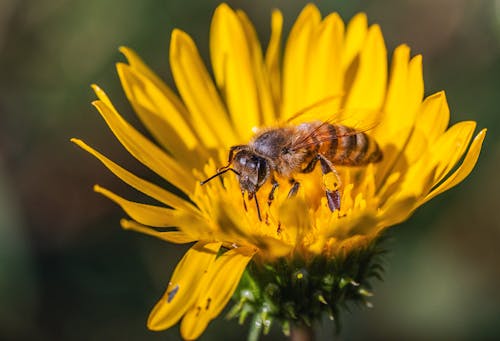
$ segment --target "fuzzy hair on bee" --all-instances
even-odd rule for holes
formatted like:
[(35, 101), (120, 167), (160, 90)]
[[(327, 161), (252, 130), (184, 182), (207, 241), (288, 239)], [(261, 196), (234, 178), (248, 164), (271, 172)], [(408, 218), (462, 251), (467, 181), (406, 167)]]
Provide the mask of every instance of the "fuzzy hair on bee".
[(247, 145), (237, 145), (230, 148), (227, 165), (219, 169), (215, 175), (203, 181), (202, 185), (227, 171), (232, 171), (237, 175), (242, 193), (248, 193), (249, 200), (255, 199), (258, 215), (261, 220), (259, 204), (255, 195), (265, 182), (271, 180), (272, 188), (268, 196), (269, 206), (274, 199), (274, 193), (279, 184), (275, 177), (288, 178), (291, 185), (288, 195), (290, 197), (296, 194), (300, 186), (293, 176), (298, 173), (309, 173), (313, 171), (319, 161), (324, 176), (332, 173), (338, 179), (331, 185), (324, 183), (327, 202), (331, 211), (340, 210), (340, 187), (341, 181), (334, 166), (361, 166), (381, 161), (382, 153), (377, 143), (364, 132), (347, 126), (317, 121), (291, 125), (286, 125), (282, 127), (270, 127), (259, 130)]

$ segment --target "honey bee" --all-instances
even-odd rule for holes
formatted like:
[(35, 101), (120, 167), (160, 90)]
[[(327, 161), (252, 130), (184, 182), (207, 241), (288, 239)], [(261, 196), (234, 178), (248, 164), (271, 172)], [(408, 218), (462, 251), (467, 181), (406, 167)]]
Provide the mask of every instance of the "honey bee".
[(290, 124), (279, 127), (264, 128), (257, 132), (248, 144), (232, 146), (229, 150), (227, 165), (218, 169), (216, 174), (201, 182), (202, 185), (228, 171), (232, 171), (237, 175), (242, 194), (248, 193), (248, 200), (255, 199), (258, 216), (262, 220), (258, 201), (255, 194), (267, 181), (271, 181), (272, 187), (268, 197), (268, 206), (274, 199), (274, 194), (279, 185), (276, 176), (288, 179), (291, 186), (287, 197), (295, 196), (301, 184), (293, 178), (296, 173), (311, 173), (319, 162), (323, 176), (332, 174), (336, 180), (329, 184), (324, 183), (326, 197), (329, 209), (333, 212), (340, 209), (341, 198), (340, 193), (341, 182), (334, 166), (363, 166), (381, 161), (383, 154), (376, 141), (364, 132), (348, 126), (328, 122), (314, 121), (296, 125)]

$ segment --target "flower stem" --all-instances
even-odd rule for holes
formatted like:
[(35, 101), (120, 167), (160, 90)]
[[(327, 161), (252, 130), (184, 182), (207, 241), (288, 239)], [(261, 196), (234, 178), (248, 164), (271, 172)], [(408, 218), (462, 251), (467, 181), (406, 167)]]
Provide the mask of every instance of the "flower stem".
[(311, 326), (301, 325), (293, 325), (291, 329), (290, 340), (293, 341), (313, 341), (315, 338), (314, 331)]

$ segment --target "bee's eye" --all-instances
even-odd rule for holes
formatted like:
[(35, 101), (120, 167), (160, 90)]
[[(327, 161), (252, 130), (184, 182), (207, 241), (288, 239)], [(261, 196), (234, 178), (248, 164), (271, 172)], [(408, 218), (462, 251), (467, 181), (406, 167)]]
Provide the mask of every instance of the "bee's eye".
[(255, 160), (251, 159), (252, 160), (247, 160), (246, 165), (247, 168), (251, 170), (255, 170), (257, 166), (257, 162)]
[(256, 169), (258, 164), (258, 161), (256, 157), (249, 155), (238, 155), (236, 159), (236, 163), (237, 162), (242, 166), (243, 166), (247, 169), (252, 171)]

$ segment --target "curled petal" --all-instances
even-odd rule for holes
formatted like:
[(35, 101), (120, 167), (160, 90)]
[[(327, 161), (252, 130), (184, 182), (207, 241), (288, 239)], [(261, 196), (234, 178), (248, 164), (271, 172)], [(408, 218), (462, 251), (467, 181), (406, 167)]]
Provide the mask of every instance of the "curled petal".
[(432, 150), (433, 159), (431, 164), (431, 166), (436, 165), (434, 184), (436, 184), (442, 180), (455, 166), (467, 149), (476, 127), (476, 123), (472, 121), (464, 121), (456, 124), (449, 128), (438, 140)]
[(430, 200), (436, 196), (451, 188), (455, 186), (465, 179), (470, 173), (473, 169), (478, 159), (481, 150), (482, 144), (486, 135), (486, 129), (483, 129), (474, 139), (462, 163), (459, 168), (436, 188), (431, 191), (425, 198), (421, 204), (422, 204)]

